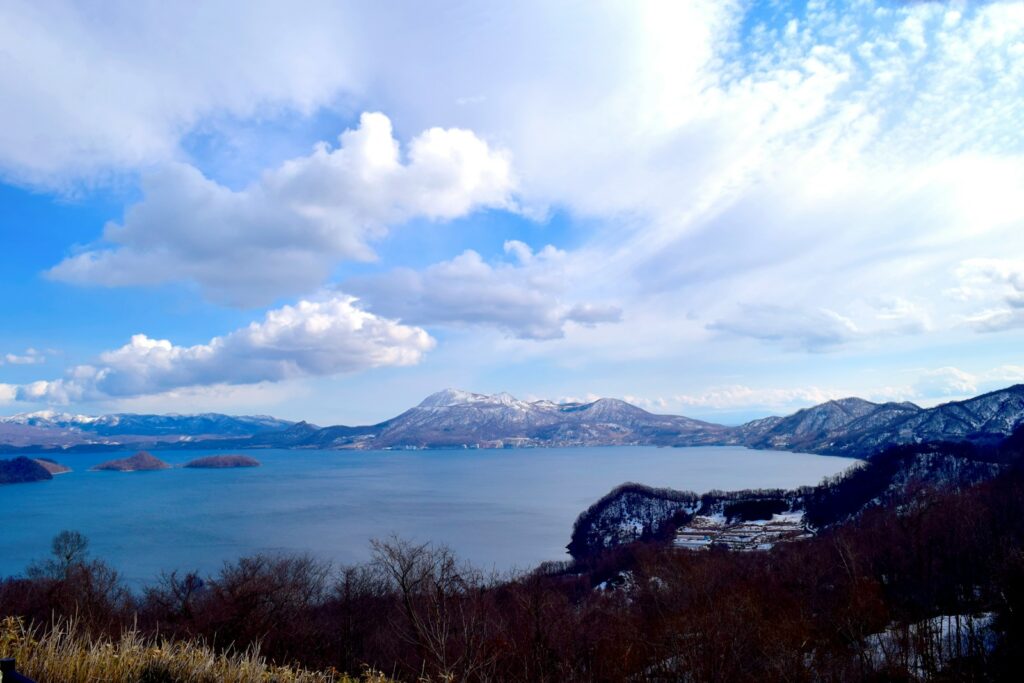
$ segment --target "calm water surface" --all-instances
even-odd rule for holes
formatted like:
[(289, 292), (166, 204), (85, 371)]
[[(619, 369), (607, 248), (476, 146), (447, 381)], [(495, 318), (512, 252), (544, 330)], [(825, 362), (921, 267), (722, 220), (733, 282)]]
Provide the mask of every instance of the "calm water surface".
[[(347, 564), (368, 558), (370, 539), (395, 533), (414, 540), (444, 542), (480, 567), (503, 569), (528, 569), (545, 560), (566, 559), (565, 548), (576, 516), (613, 487), (626, 481), (697, 491), (814, 484), (856, 462), (841, 458), (727, 447), (685, 448), (612, 447), (473, 451), (358, 452), (265, 450), (249, 452), (264, 464), (258, 468), (215, 470), (176, 469), (141, 473), (89, 472), (91, 466), (126, 453), (64, 455), (57, 459), (75, 470), (44, 483), (0, 486), (0, 575), (20, 574), (29, 561), (46, 555), (51, 537), (63, 529), (78, 529), (90, 538), (93, 555), (109, 561), (135, 586), (171, 569), (214, 571), (224, 562), (255, 551), (298, 551)], [(159, 458), (176, 465), (216, 451), (154, 451)]]

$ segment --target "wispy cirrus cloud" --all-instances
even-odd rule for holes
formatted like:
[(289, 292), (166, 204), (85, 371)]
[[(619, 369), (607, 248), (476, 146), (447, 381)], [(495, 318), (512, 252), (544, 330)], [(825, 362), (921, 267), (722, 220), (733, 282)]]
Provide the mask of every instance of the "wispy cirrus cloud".
[(46, 362), (46, 356), (41, 352), (34, 348), (29, 348), (21, 353), (7, 353), (0, 356), (0, 365), (6, 364), (15, 365), (32, 365), (41, 364)]

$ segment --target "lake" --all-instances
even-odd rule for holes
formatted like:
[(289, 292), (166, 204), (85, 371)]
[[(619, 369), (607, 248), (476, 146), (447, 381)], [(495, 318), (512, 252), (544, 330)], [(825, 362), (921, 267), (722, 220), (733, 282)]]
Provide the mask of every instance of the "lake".
[[(848, 468), (857, 461), (843, 458), (727, 447), (678, 448), (609, 447), (493, 450), (375, 451), (264, 450), (247, 452), (264, 463), (260, 468), (216, 470), (175, 469), (141, 473), (89, 472), (90, 466), (131, 453), (69, 454), (54, 458), (75, 470), (48, 482), (0, 486), (0, 576), (19, 575), (30, 561), (47, 555), (51, 538), (62, 529), (76, 529), (89, 536), (93, 556), (107, 560), (136, 587), (171, 569), (216, 571), (222, 563), (256, 551), (306, 552), (344, 564), (368, 559), (370, 539), (397, 534), (410, 539), (447, 543), (462, 557), (485, 569), (529, 569), (546, 560), (568, 559), (564, 549), (578, 513), (623, 481), (697, 491), (808, 485)], [(176, 465), (217, 450), (153, 451), (163, 460)]]

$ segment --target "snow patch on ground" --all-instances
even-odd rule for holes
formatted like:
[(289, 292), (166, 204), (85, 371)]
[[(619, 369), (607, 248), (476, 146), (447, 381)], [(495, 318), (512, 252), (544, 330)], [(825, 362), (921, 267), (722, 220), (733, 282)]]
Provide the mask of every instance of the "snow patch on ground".
[(677, 529), (673, 544), (677, 548), (694, 551), (707, 550), (713, 546), (720, 546), (739, 551), (755, 551), (771, 549), (775, 544), (807, 538), (812, 535), (805, 526), (803, 511), (774, 514), (771, 519), (735, 522), (730, 523), (723, 514), (694, 517), (688, 524)]

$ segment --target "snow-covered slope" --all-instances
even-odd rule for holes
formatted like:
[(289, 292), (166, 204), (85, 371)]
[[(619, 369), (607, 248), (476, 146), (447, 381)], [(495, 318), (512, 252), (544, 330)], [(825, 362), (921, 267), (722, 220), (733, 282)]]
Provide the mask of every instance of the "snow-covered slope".
[(1024, 385), (1017, 385), (963, 401), (952, 402), (927, 409), (921, 408), (911, 403), (893, 403), (877, 404), (855, 398), (833, 401), (797, 412), (793, 415), (760, 425), (749, 423), (738, 428), (741, 435), (737, 442), (754, 447), (854, 455), (864, 457), (889, 445), (935, 441), (957, 441), (973, 438), (1009, 435), (1024, 419)]

